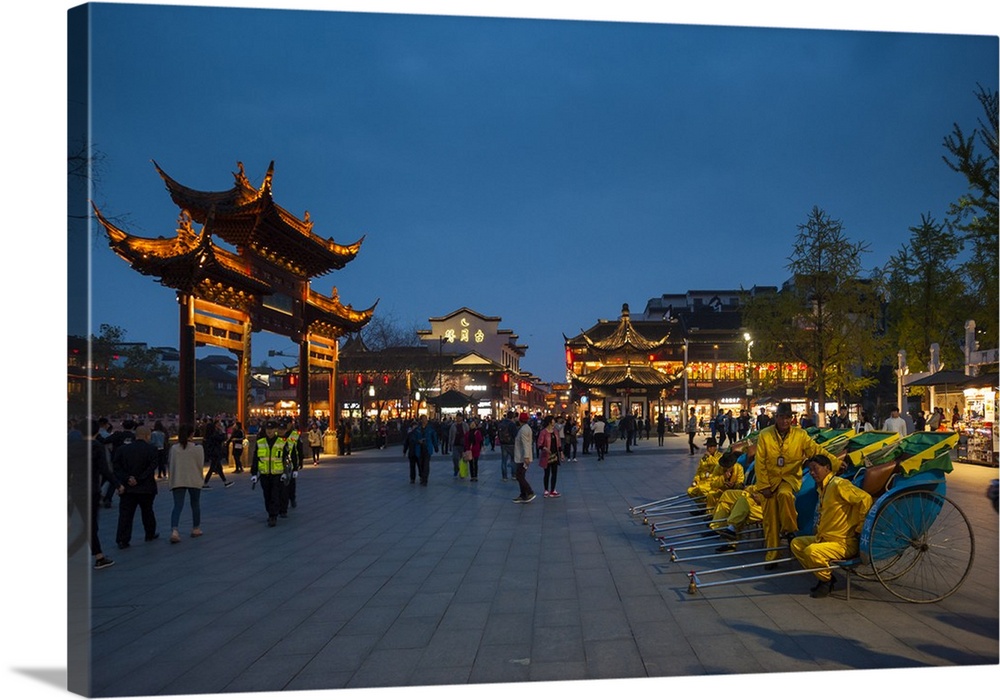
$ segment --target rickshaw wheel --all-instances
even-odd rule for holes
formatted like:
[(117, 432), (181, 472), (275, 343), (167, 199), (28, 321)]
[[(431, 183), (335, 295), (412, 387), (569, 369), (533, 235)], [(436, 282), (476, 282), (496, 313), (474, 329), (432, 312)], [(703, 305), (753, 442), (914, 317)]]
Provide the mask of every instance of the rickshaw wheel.
[(893, 595), (908, 602), (923, 603), (937, 602), (950, 595), (961, 586), (971, 569), (975, 551), (974, 535), (968, 519), (958, 506), (946, 497), (931, 491), (906, 490), (884, 502), (874, 520), (868, 555), (876, 578)]

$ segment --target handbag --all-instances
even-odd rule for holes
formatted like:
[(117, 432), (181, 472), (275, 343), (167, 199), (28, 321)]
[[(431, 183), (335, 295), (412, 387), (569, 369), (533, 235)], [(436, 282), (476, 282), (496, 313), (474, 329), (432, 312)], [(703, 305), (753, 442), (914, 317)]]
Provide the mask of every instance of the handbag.
[(472, 458), (472, 454), (471, 450), (465, 450), (462, 455), (462, 459), (466, 462), (471, 462)]

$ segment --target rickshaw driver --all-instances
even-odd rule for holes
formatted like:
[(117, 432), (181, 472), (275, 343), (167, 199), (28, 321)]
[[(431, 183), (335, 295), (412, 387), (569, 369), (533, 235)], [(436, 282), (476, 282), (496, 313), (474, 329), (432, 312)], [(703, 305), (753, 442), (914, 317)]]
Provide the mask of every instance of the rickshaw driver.
[(782, 539), (791, 540), (798, 529), (795, 496), (801, 488), (803, 463), (809, 458), (824, 454), (830, 461), (833, 471), (840, 471), (841, 461), (814, 441), (804, 429), (792, 425), (792, 408), (790, 403), (782, 402), (777, 407), (773, 424), (760, 431), (756, 446), (755, 471), (759, 492), (764, 498), (762, 523), (764, 535), (764, 547), (770, 549), (765, 556), (767, 570), (776, 568), (777, 549)]
[[(807, 460), (806, 466), (816, 483), (819, 496), (817, 529), (815, 536), (802, 536), (794, 538), (790, 545), (791, 552), (806, 569), (830, 566), (829, 561), (855, 557), (858, 552), (858, 538), (868, 512), (872, 504), (872, 498), (868, 493), (852, 484), (849, 480), (834, 475), (830, 461), (825, 455), (817, 455)], [(810, 597), (819, 598), (829, 595), (836, 583), (836, 579), (831, 571), (819, 571), (813, 573), (819, 580), (811, 590)]]
[(744, 470), (742, 465), (737, 462), (738, 454), (734, 452), (727, 452), (720, 457), (718, 463), (713, 470), (709, 482), (709, 488), (705, 491), (706, 508), (710, 513), (715, 510), (720, 498), (725, 491), (736, 489), (742, 490), (744, 483)]
[(705, 497), (711, 489), (710, 483), (713, 472), (717, 466), (721, 456), (718, 452), (718, 444), (716, 438), (708, 438), (705, 443), (706, 452), (700, 459), (691, 486), (687, 491), (688, 496), (694, 499)]

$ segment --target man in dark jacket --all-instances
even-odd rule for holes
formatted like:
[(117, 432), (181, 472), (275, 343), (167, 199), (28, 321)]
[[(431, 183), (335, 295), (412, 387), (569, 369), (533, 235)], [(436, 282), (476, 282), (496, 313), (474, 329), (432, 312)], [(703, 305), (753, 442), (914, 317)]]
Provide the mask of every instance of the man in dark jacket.
[(158, 538), (153, 503), (157, 490), (155, 476), (158, 463), (158, 450), (149, 442), (151, 430), (145, 425), (135, 428), (135, 439), (117, 448), (113, 455), (113, 468), (115, 476), (119, 483), (118, 491), (120, 500), (119, 517), (116, 540), (120, 549), (129, 548), (136, 509), (140, 509), (146, 542)]

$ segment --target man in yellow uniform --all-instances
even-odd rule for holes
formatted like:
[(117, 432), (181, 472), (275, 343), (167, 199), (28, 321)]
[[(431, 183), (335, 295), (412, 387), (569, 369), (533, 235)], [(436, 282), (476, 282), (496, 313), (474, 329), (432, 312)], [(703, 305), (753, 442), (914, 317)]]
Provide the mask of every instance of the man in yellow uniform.
[(289, 461), (288, 447), (285, 438), (279, 435), (277, 422), (270, 420), (265, 425), (265, 437), (259, 437), (256, 442), (251, 465), (251, 480), (255, 487), (259, 478), (261, 484), (265, 506), (268, 517), (267, 523), (268, 527), (275, 527), (281, 504), (282, 492), (287, 485), (291, 468)]
[(724, 551), (735, 550), (740, 531), (750, 523), (760, 523), (763, 517), (763, 496), (759, 493), (757, 485), (753, 484), (741, 489), (732, 489), (724, 491), (719, 498), (713, 514), (713, 519), (709, 526), (717, 534), (725, 539), (730, 540), (731, 544), (719, 547), (716, 551)]
[(697, 499), (704, 498), (710, 489), (710, 481), (714, 470), (718, 464), (720, 456), (718, 452), (718, 444), (716, 438), (708, 438), (705, 444), (706, 452), (700, 459), (691, 486), (686, 493), (692, 498)]
[[(778, 405), (773, 424), (760, 431), (756, 445), (755, 468), (756, 481), (759, 491), (764, 498), (762, 523), (766, 548), (772, 549), (766, 553), (766, 561), (771, 562), (778, 557), (777, 549), (782, 539), (790, 540), (798, 530), (795, 497), (801, 488), (803, 464), (808, 458), (823, 454), (829, 458), (834, 471), (840, 471), (840, 460), (816, 443), (805, 430), (792, 424), (792, 408), (790, 403), (784, 402)], [(768, 563), (764, 568), (768, 570), (776, 567), (777, 563)]]
[[(867, 514), (872, 504), (872, 498), (868, 493), (852, 484), (849, 480), (835, 476), (829, 459), (824, 455), (817, 455), (806, 460), (806, 466), (816, 483), (819, 496), (817, 529), (815, 536), (801, 536), (793, 539), (790, 546), (792, 553), (805, 569), (827, 567), (830, 561), (854, 557), (858, 552), (858, 538)], [(825, 597), (833, 590), (836, 580), (831, 571), (813, 572), (819, 581), (811, 590), (811, 598)]]
[(709, 489), (705, 492), (706, 504), (706, 509), (710, 512), (714, 511), (722, 494), (727, 490), (742, 489), (744, 482), (744, 470), (742, 465), (738, 463), (739, 453), (730, 451), (721, 455), (718, 463), (712, 471), (709, 481)]

